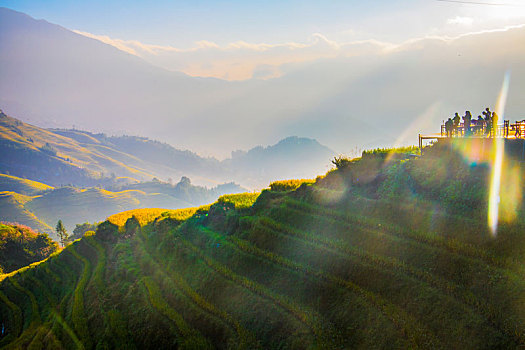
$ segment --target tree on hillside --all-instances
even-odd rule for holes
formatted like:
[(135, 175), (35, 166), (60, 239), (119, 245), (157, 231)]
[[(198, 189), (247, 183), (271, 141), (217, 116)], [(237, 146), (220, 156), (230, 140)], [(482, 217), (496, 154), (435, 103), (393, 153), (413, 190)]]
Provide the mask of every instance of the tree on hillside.
[(57, 242), (53, 241), (46, 233), (39, 233), (26, 226), (16, 223), (10, 223), (0, 222), (0, 273), (8, 273), (30, 264), (44, 259), (57, 250), (59, 246)]
[(60, 239), (60, 242), (64, 248), (69, 241), (69, 235), (66, 230), (61, 220), (58, 220), (56, 227), (56, 232)]
[(75, 240), (81, 238), (88, 231), (96, 231), (97, 227), (97, 224), (91, 224), (87, 222), (86, 222), (82, 224), (76, 224), (76, 226), (74, 230), (73, 231), (73, 235), (68, 238), (71, 240)]

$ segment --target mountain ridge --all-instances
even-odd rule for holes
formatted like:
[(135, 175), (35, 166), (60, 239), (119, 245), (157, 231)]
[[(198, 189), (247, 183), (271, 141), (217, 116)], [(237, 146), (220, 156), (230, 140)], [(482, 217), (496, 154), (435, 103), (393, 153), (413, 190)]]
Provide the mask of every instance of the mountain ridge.
[(295, 137), (289, 137), (272, 146), (263, 147), (259, 146), (247, 151), (232, 152), (233, 157), (222, 161), (210, 157), (206, 158), (188, 150), (179, 150), (169, 144), (137, 136), (110, 136), (100, 133), (96, 134), (88, 131), (61, 129), (42, 129), (9, 116), (0, 111), (0, 146), (3, 150), (0, 155), (0, 172), (8, 172), (19, 177), (25, 177), (52, 185), (72, 184), (80, 186), (113, 185), (114, 177), (142, 180), (149, 180), (155, 177), (164, 179), (190, 176), (196, 183), (215, 186), (219, 184), (234, 181), (246, 187), (257, 188), (265, 187), (278, 176), (304, 178), (310, 178), (324, 172), (335, 152), (311, 139)]

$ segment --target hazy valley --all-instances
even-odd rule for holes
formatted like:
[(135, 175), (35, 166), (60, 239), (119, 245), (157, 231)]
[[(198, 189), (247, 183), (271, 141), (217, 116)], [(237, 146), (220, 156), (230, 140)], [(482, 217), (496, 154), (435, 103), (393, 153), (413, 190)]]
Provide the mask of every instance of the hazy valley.
[[(250, 188), (266, 187), (271, 181), (280, 178), (311, 178), (321, 171), (335, 154), (329, 149), (310, 139), (290, 137), (273, 146), (255, 148), (245, 152), (239, 151), (233, 153), (233, 157), (222, 161), (212, 158), (203, 158), (189, 151), (180, 151), (166, 144), (144, 138), (127, 136), (113, 137), (76, 130), (47, 130), (24, 123), (0, 112), (0, 174), (1, 191), (0, 196), (1, 215), (0, 220), (20, 223), (53, 234), (53, 227), (60, 218), (70, 231), (78, 224), (85, 222), (98, 222), (115, 213), (131, 209), (150, 207), (172, 209), (199, 206), (212, 202), (223, 194), (244, 192), (252, 190), (233, 183), (238, 181)], [(193, 179), (209, 187), (192, 185)]]

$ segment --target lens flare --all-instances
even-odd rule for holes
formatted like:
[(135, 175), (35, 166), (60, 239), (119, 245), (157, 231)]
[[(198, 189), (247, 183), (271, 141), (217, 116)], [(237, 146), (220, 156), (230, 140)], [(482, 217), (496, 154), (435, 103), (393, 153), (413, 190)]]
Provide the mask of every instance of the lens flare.
[(503, 163), (503, 168), (501, 180), (504, 185), (500, 189), (500, 201), (498, 217), (499, 223), (503, 222), (512, 223), (518, 218), (522, 200), (522, 192), (520, 189), (522, 188), (521, 171), (521, 167), (518, 162), (509, 160), (509, 157), (505, 157), (505, 161)]
[[(439, 119), (439, 116), (441, 112), (441, 103), (438, 101), (433, 103), (425, 110), (413, 120), (407, 128), (398, 136), (393, 145), (393, 148), (404, 147), (402, 146), (412, 145), (413, 135), (418, 133), (418, 131), (423, 130), (431, 130), (435, 124), (435, 121)], [(390, 163), (395, 153), (389, 153), (385, 159), (385, 163)]]
[[(492, 170), (490, 188), (488, 211), (488, 224), (494, 237), (496, 236), (497, 232), (500, 197), (501, 178), (504, 154), (504, 139), (500, 137), (494, 137), (492, 145), (493, 149)], [(504, 111), (507, 97), (510, 78), (510, 72), (506, 71), (501, 90), (495, 108), (497, 115), (504, 119)], [(494, 120), (492, 125), (497, 125), (498, 120)]]
[(499, 209), (500, 197), (500, 192), (501, 178), (502, 168), (504, 153), (504, 141), (498, 138), (494, 140), (493, 146), (495, 149), (494, 156), (494, 160), (492, 166), (491, 184), (490, 186), (489, 203), (488, 224), (491, 230), (493, 236), (495, 236), (497, 231)]

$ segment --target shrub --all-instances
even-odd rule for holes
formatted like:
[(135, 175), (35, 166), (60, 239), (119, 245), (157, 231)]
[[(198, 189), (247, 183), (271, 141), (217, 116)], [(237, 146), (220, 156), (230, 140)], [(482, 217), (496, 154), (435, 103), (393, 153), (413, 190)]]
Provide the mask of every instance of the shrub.
[(286, 191), (291, 191), (296, 189), (302, 185), (303, 183), (312, 184), (310, 183), (315, 183), (315, 180), (311, 179), (292, 179), (290, 180), (285, 180), (272, 182), (270, 185), (270, 189), (273, 191), (283, 192)]
[(135, 216), (133, 216), (127, 220), (125, 224), (125, 231), (124, 236), (125, 238), (129, 238), (135, 236), (136, 234), (141, 232), (141, 226), (138, 220)]
[(51, 144), (47, 143), (45, 145), (39, 148), (39, 150), (47, 154), (52, 156), (56, 156), (57, 155), (57, 151)]
[(97, 225), (98, 224), (91, 224), (87, 222), (86, 222), (82, 224), (76, 224), (76, 226), (74, 230), (73, 231), (73, 235), (69, 238), (73, 241), (82, 237), (86, 232), (91, 231), (96, 231)]
[(106, 221), (102, 223), (97, 227), (96, 236), (97, 237), (103, 240), (112, 241), (114, 241), (118, 236), (118, 226), (109, 221)]
[(179, 221), (183, 221), (189, 218), (198, 212), (208, 210), (210, 206), (206, 204), (205, 206), (180, 209), (168, 210), (160, 208), (148, 208), (131, 210), (112, 215), (107, 220), (111, 223), (119, 227), (123, 227), (128, 219), (134, 216), (141, 226), (143, 226), (153, 222), (158, 218), (170, 218)]
[(128, 219), (134, 216), (142, 226), (152, 221), (156, 218), (160, 216), (164, 212), (166, 212), (166, 209), (156, 208), (148, 208), (144, 209), (138, 209), (125, 211), (108, 217), (107, 221), (119, 227), (123, 227)]
[(352, 161), (353, 160), (349, 158), (342, 155), (335, 157), (334, 158), (331, 162), (335, 165), (337, 169), (342, 169), (348, 166)]
[(218, 203), (233, 203), (236, 209), (242, 209), (251, 207), (259, 196), (260, 192), (255, 193), (244, 193), (236, 194), (224, 195), (218, 198)]
[(420, 152), (418, 147), (416, 146), (408, 146), (406, 147), (384, 148), (378, 148), (371, 150), (366, 150), (362, 152), (362, 156), (364, 157), (368, 155), (377, 155), (382, 154), (386, 155), (389, 154), (419, 154)]

